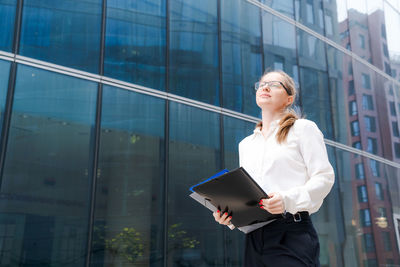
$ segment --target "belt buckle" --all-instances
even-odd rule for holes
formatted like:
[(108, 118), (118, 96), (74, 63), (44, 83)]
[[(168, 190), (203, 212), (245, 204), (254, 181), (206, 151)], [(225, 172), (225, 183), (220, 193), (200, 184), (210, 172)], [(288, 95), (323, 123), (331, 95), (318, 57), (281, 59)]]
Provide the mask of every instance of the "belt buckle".
[[(302, 215), (298, 212), (295, 214), (293, 214), (294, 222), (301, 222), (302, 221), (301, 216)], [(297, 219), (296, 217), (297, 214)]]

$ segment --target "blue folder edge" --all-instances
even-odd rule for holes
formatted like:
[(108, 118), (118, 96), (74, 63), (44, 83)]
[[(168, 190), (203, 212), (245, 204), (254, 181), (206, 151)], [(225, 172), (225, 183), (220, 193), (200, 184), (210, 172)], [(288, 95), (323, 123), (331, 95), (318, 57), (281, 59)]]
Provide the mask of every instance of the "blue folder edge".
[(218, 177), (224, 174), (229, 172), (229, 170), (225, 169), (215, 174), (209, 178), (195, 185), (194, 185), (188, 189), (192, 192), (196, 192), (192, 190), (194, 189), (193, 188), (208, 181)]

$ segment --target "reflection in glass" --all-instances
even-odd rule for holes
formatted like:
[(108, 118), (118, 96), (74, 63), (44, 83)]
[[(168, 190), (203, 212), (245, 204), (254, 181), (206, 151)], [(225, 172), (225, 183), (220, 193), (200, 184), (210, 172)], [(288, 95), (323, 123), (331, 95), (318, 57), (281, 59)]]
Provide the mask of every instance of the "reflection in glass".
[(328, 81), (326, 72), (319, 71), (311, 68), (306, 68), (300, 67), (300, 79), (301, 83), (300, 90), (300, 100), (302, 105), (303, 111), (307, 118), (315, 122), (319, 127), (323, 133), (325, 138), (333, 139), (332, 112), (331, 114), (329, 90), (327, 90), (328, 86)]
[(265, 69), (280, 69), (292, 76), (298, 84), (298, 74), (296, 54), (296, 38), (294, 26), (283, 20), (263, 10), (262, 15), (263, 46), (264, 52)]
[(254, 5), (244, 1), (238, 0), (223, 0), (221, 3), (221, 25), (222, 59), (223, 100), (224, 107), (233, 110), (255, 116), (259, 116), (260, 110), (255, 102), (255, 91), (252, 89), (255, 82), (258, 81), (262, 73), (262, 51), (260, 21), (260, 10)]
[(293, 1), (291, 0), (282, 0), (278, 1), (268, 0), (260, 0), (260, 2), (284, 14), (289, 17), (293, 18), (294, 16), (294, 12)]
[[(10, 62), (0, 60), (0, 125), (4, 125), (3, 124), (3, 119), (5, 108), (5, 103), (8, 89), (8, 85), (10, 68)], [(1, 126), (0, 127), (0, 132), (1, 130)]]
[(164, 184), (164, 116), (165, 104), (164, 100), (105, 85), (103, 94), (101, 129), (99, 159), (97, 181), (95, 214), (91, 266), (162, 266), (163, 260), (163, 210), (164, 196), (163, 192)]
[(14, 26), (16, 11), (17, 0), (0, 0), (0, 15), (1, 19), (0, 38), (0, 50), (6, 51), (8, 52), (12, 52), (12, 45), (14, 33)]
[(193, 0), (169, 0), (170, 20), (170, 42), (169, 89), (171, 93), (190, 98), (215, 105), (220, 105), (219, 96), (218, 36), (217, 7), (217, 0), (205, 0), (201, 1)]
[(165, 0), (153, 1), (148, 0), (144, 1), (137, 1), (109, 0), (107, 3), (107, 21), (106, 25), (104, 74), (107, 76), (134, 83), (161, 90), (165, 90), (165, 71), (166, 57), (165, 53), (166, 39), (166, 11)]
[(202, 110), (181, 104), (170, 102), (170, 119), (169, 162), (168, 201), (169, 205), (168, 212), (168, 266), (175, 266), (189, 265), (194, 266), (222, 266), (224, 262), (224, 252), (223, 227), (216, 223), (210, 211), (188, 197), (190, 187), (211, 176), (221, 169), (220, 147), (219, 114)]
[(94, 73), (98, 73), (99, 69), (99, 60), (101, 20), (101, 9), (102, 1), (98, 0), (83, 1), (75, 0), (66, 1), (60, 0), (40, 0), (36, 1), (24, 1), (21, 31), (20, 51), (21, 55), (30, 57)]
[(97, 90), (97, 84), (26, 66), (18, 65), (14, 99), (1, 191), (0, 212), (0, 226), (9, 228), (9, 246), (0, 248), (0, 254), (4, 255), (2, 250), (12, 247), (12, 252), (6, 257), (1, 257), (2, 265), (11, 258), (16, 266), (64, 266), (68, 265), (84, 266), (87, 240), (88, 218), (91, 173), (94, 127)]
[[(255, 123), (245, 121), (226, 116), (223, 118), (224, 126), (223, 125), (224, 133), (224, 168), (227, 168), (228, 170), (232, 170), (239, 167), (238, 145), (241, 140), (247, 136), (252, 134), (255, 127)], [(237, 231), (239, 230), (231, 231), (227, 230), (228, 232), (225, 241), (228, 247), (227, 254), (228, 262), (228, 266), (235, 266), (239, 267), (242, 266), (244, 252), (245, 237), (242, 232)]]

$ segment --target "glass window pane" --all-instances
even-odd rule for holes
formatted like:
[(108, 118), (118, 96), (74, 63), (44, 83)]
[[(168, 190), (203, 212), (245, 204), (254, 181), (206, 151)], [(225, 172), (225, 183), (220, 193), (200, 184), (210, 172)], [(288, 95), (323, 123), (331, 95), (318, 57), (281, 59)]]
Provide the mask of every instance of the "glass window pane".
[(104, 75), (126, 81), (161, 90), (165, 90), (165, 72), (166, 56), (165, 52), (166, 42), (166, 8), (165, 0), (143, 1), (107, 0), (107, 7), (105, 50)]
[(222, 56), (223, 104), (225, 108), (255, 116), (260, 115), (260, 109), (255, 103), (255, 96), (254, 83), (258, 81), (262, 73), (262, 50), (260, 20), (260, 10), (255, 6), (245, 1), (237, 0), (223, 0), (221, 3), (221, 34)]
[(294, 13), (293, 0), (282, 0), (278, 1), (268, 0), (258, 0), (262, 3), (284, 14), (289, 17), (294, 18)]
[(330, 106), (330, 99), (328, 87), (328, 77), (326, 72), (319, 71), (312, 68), (300, 67), (300, 81), (301, 81), (299, 93), (302, 109), (307, 118), (315, 122), (319, 127), (323, 133), (325, 138), (333, 139), (332, 112)]
[(294, 26), (283, 20), (267, 12), (262, 11), (262, 22), (264, 59), (265, 69), (280, 69), (286, 72), (298, 82), (298, 72), (296, 54), (296, 35)]
[[(239, 163), (238, 146), (239, 142), (248, 135), (252, 134), (255, 127), (254, 123), (226, 116), (223, 117), (224, 129), (224, 167), (230, 170), (234, 169), (239, 167)], [(226, 236), (225, 242), (229, 248), (226, 252), (230, 263), (228, 266), (242, 266), (244, 253), (243, 255), (245, 240), (245, 235), (239, 231), (235, 230), (230, 232)]]
[(17, 266), (37, 265), (39, 261), (48, 266), (70, 265), (73, 258), (76, 266), (84, 266), (87, 240), (88, 218), (91, 173), (95, 114), (96, 109), (97, 83), (90, 82), (22, 65), (18, 65), (14, 99), (3, 177), (1, 187), (2, 203), (0, 207), (1, 221), (7, 221), (17, 230), (11, 241), (15, 255), (25, 255), (15, 258)]
[(41, 60), (94, 73), (98, 73), (99, 69), (101, 17), (102, 4), (102, 0), (89, 0), (85, 1), (73, 0), (55, 0), (51, 1), (45, 0), (39, 0), (37, 1), (24, 1), (21, 30), (20, 51), (21, 55), (35, 58)]
[(219, 96), (218, 32), (217, 11), (217, 0), (170, 0), (170, 40), (169, 89), (171, 93), (208, 103), (215, 105), (220, 105)]
[(219, 114), (195, 108), (174, 102), (170, 102), (170, 119), (169, 162), (168, 201), (169, 205), (168, 212), (168, 229), (169, 233), (168, 244), (168, 266), (179, 266), (183, 261), (185, 265), (208, 266), (222, 266), (224, 262), (224, 251), (223, 228), (214, 219), (211, 211), (205, 208), (189, 197), (189, 187), (211, 176), (221, 170), (219, 118)]
[(1, 19), (0, 36), (0, 50), (6, 51), (8, 52), (12, 52), (12, 47), (14, 32), (14, 25), (15, 21), (16, 9), (17, 0), (0, 0), (0, 15)]
[(95, 218), (91, 264), (93, 266), (107, 266), (111, 265), (128, 266), (163, 266), (163, 210), (164, 196), (163, 192), (164, 184), (164, 121), (165, 101), (159, 98), (152, 97), (109, 86), (104, 86), (103, 95), (100, 144), (96, 197)]
[(3, 118), (5, 107), (5, 103), (8, 89), (9, 75), (11, 63), (7, 61), (0, 60), (0, 131), (3, 124)]

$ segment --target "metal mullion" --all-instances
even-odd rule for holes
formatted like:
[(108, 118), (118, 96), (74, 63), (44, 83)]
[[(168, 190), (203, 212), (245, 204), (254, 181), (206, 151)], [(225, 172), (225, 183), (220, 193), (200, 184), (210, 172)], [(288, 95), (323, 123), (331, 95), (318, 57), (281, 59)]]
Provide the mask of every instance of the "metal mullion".
[(3, 115), (3, 119), (1, 132), (0, 149), (0, 189), (2, 184), (4, 169), (5, 159), (9, 134), (9, 130), (11, 122), (12, 108), (16, 81), (17, 63), (13, 61), (10, 68), (10, 73), (9, 77), (7, 94), (4, 114)]
[[(95, 131), (93, 143), (94, 145), (94, 149), (93, 154), (91, 183), (89, 183), (91, 187), (89, 203), (90, 203), (89, 208), (88, 233), (87, 246), (86, 262), (84, 266), (89, 267), (91, 259), (94, 223), (95, 210), (96, 192), (98, 173), (98, 162), (100, 146), (101, 120), (102, 105), (103, 87), (104, 85), (100, 82), (98, 85), (95, 125), (94, 131)], [(102, 12), (101, 33), (100, 54), (99, 71), (100, 75), (103, 75), (104, 69), (104, 60), (105, 38), (106, 14), (107, 0), (103, 0), (102, 5)]]
[(18, 0), (16, 10), (16, 15), (14, 23), (14, 35), (13, 40), (12, 51), (14, 54), (18, 54), (19, 52), (19, 45), (21, 29), (22, 17), (22, 12), (23, 4), (24, 0)]
[[(163, 266), (167, 267), (168, 257), (168, 200), (169, 194), (168, 196), (169, 170), (169, 112), (170, 100), (166, 98), (165, 103), (165, 115), (164, 120), (165, 124), (164, 139), (164, 154), (164, 191), (163, 222), (164, 222), (163, 226), (164, 231), (163, 240)], [(169, 84), (169, 75), (170, 55), (169, 51), (170, 45), (170, 0), (165, 0), (166, 10), (166, 43), (165, 52), (166, 60), (165, 69), (166, 67), (165, 76), (165, 89), (168, 97), (168, 92), (170, 91)]]

